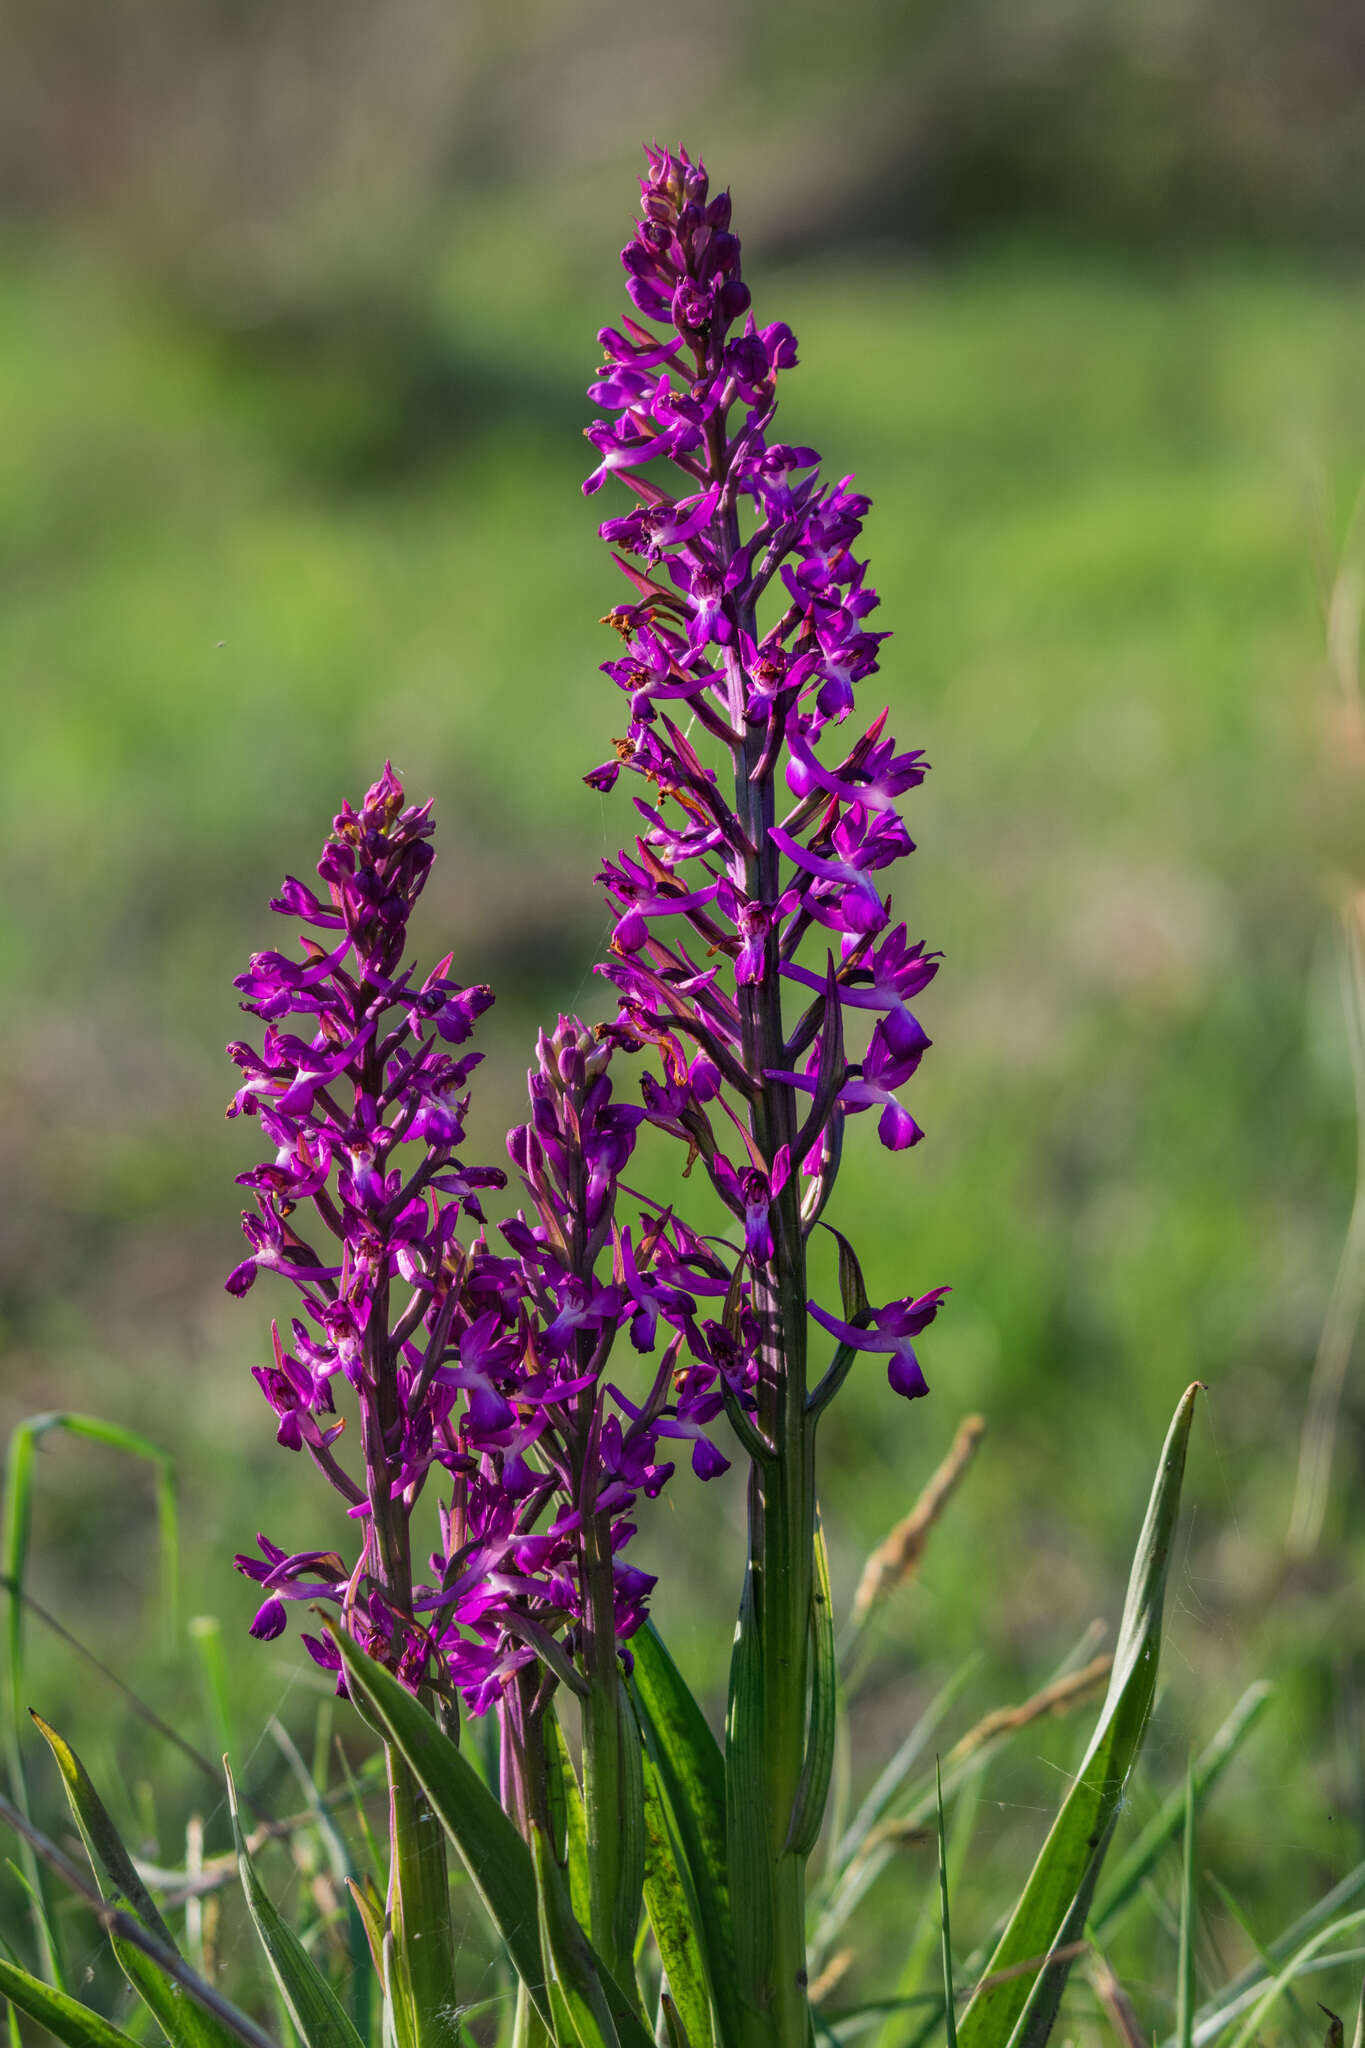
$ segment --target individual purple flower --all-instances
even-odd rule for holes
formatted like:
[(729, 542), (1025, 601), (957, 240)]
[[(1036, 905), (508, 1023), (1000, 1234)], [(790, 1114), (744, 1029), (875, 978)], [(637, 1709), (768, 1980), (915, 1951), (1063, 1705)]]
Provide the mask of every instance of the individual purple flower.
[(814, 1301), (808, 1303), (808, 1312), (824, 1329), (854, 1351), (884, 1354), (889, 1356), (888, 1378), (893, 1390), (912, 1400), (929, 1392), (911, 1340), (933, 1321), (948, 1288), (942, 1287), (918, 1299), (907, 1298), (870, 1312), (867, 1326), (846, 1322), (821, 1309)]

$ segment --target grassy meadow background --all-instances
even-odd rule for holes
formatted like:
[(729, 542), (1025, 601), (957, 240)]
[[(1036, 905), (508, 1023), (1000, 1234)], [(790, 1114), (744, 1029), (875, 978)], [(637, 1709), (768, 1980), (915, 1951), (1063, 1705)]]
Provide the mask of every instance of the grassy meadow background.
[[(9, 21), (0, 246), (0, 807), (5, 885), (0, 921), (0, 1331), (3, 1420), (71, 1408), (140, 1428), (175, 1455), (182, 1521), (180, 1612), (164, 1625), (149, 1477), (100, 1447), (49, 1436), (39, 1459), (30, 1590), (210, 1757), (224, 1730), (263, 1804), (290, 1802), (268, 1716), (309, 1737), (321, 1694), (296, 1642), (250, 1643), (251, 1589), (229, 1566), (258, 1528), (295, 1547), (336, 1533), (320, 1482), (281, 1451), (251, 1378), (283, 1296), (226, 1297), (250, 1134), (224, 1124), (237, 971), (272, 935), (265, 904), (285, 870), (307, 873), (335, 807), (392, 759), (414, 797), (435, 796), (440, 860), (414, 928), (420, 952), (497, 986), (467, 1156), (500, 1159), (538, 1020), (601, 1000), (594, 864), (630, 833), (629, 802), (582, 786), (622, 722), (599, 618), (619, 593), (580, 483), (596, 328), (614, 318), (640, 137), (685, 138), (733, 188), (757, 312), (799, 333), (782, 423), (874, 496), (867, 537), (890, 641), (880, 683), (902, 742), (928, 750), (901, 913), (947, 958), (921, 1012), (935, 1043), (911, 1098), (927, 1141), (898, 1160), (857, 1132), (834, 1220), (859, 1244), (874, 1299), (951, 1282), (954, 1295), (922, 1348), (933, 1399), (898, 1404), (871, 1363), (828, 1425), (823, 1491), (839, 1590), (915, 1495), (968, 1413), (988, 1418), (985, 1443), (922, 1568), (883, 1621), (855, 1721), (871, 1761), (975, 1647), (959, 1727), (1043, 1683), (1097, 1615), (1112, 1621), (1165, 1422), (1189, 1379), (1207, 1381), (1170, 1604), (1164, 1693), (1128, 1825), (1134, 1828), (1254, 1677), (1273, 1681), (1277, 1701), (1203, 1824), (1202, 1857), (1267, 1937), (1364, 1857), (1361, 1377), (1348, 1376), (1323, 1542), (1306, 1563), (1284, 1547), (1310, 1370), (1355, 1190), (1355, 1108), (1338, 970), (1338, 903), (1365, 866), (1365, 759), (1326, 654), (1324, 612), (1365, 470), (1365, 287), (1351, 181), (1355, 31), (1325, 4), (1288, 26), (1254, 10), (935, 9), (794, 9), (696, 10), (691, 31), (623, 25), (604, 9), (373, 8), (172, 12), (146, 2), (97, 23), (34, 3)], [(226, 1816), (105, 1680), (32, 1621), (27, 1695), (70, 1735), (149, 1854), (174, 1863), (196, 1806), (221, 1851)], [(741, 1498), (680, 1477), (639, 1538), (677, 1654), (719, 1697), (737, 1580)], [(1035, 1730), (992, 1772), (955, 1922), (969, 1934), (1036, 1843), (1082, 1731)], [(1228, 1906), (1208, 1893), (1204, 1958), (1248, 1952)], [(223, 1692), (208, 1697), (190, 1619), (220, 1620)], [(1174, 1984), (1159, 1915), (1133, 1966)], [(57, 1826), (56, 1789), (34, 1761), (35, 1798)]]

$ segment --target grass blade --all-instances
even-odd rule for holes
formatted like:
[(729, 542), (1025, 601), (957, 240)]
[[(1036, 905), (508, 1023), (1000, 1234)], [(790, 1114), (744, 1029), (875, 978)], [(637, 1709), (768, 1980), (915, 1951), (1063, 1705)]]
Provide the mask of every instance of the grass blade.
[(97, 2013), (84, 2006), (64, 1992), (48, 1985), (13, 1963), (0, 1958), (0, 1992), (13, 2006), (23, 2011), (68, 2048), (137, 2048), (131, 2037)]
[[(1030, 1957), (1045, 1956), (1072, 1940), (1078, 1902), (1089, 1903), (1128, 1777), (1141, 1746), (1155, 1690), (1163, 1602), (1195, 1398), (1200, 1389), (1196, 1383), (1181, 1398), (1168, 1434), (1135, 1555), (1108, 1691), (1092, 1741), (987, 1969), (988, 1979)], [(1059, 1998), (1069, 1964), (1055, 1964), (1035, 1984), (1020, 1976), (985, 1984), (974, 1994), (958, 2028), (963, 2048), (1001, 2048), (1013, 2039), (1027, 2005), (1037, 2015)]]
[(1187, 1768), (1185, 1796), (1179, 1961), (1177, 1984), (1177, 2048), (1192, 2048), (1195, 2004), (1195, 1865), (1196, 1797), (1193, 1764)]
[[(1181, 1827), (1185, 1802), (1183, 1790), (1172, 1792), (1097, 1889), (1092, 1919), (1097, 1932), (1104, 1939), (1137, 1895), (1146, 1877)], [(1259, 1721), (1274, 1696), (1274, 1688), (1262, 1679), (1248, 1688), (1194, 1764), (1193, 1779), (1197, 1806), (1205, 1799)]]
[[(8, 1711), (4, 1717), (4, 1743), (12, 1796), (20, 1812), (28, 1817), (29, 1803), (22, 1744), (25, 1691), (25, 1579), (32, 1523), (35, 1452), (39, 1441), (54, 1430), (101, 1443), (151, 1464), (156, 1475), (156, 1496), (162, 1575), (162, 1618), (167, 1644), (173, 1643), (178, 1592), (178, 1535), (170, 1455), (137, 1433), (94, 1417), (57, 1411), (28, 1417), (13, 1430), (7, 1452), (3, 1533), (0, 1537), (0, 1577), (8, 1592), (7, 1639)], [(21, 1863), (29, 1885), (35, 1936), (44, 1972), (55, 1985), (62, 1982), (61, 1959), (46, 1896), (45, 1876), (28, 1840), (21, 1841)]]
[[(1270, 1961), (1256, 1961), (1246, 1966), (1200, 2009), (1196, 2016), (1195, 2048), (1214, 2038), (1254, 1998), (1258, 1986), (1287, 1960), (1303, 1952), (1308, 1940), (1365, 1889), (1365, 1861), (1361, 1862), (1282, 1934), (1266, 1945), (1265, 1954)], [(1336, 1925), (1356, 1924), (1356, 1916), (1350, 1916)]]
[(947, 2048), (957, 2048), (958, 2042), (951, 1945), (948, 1873), (941, 1776), (936, 1764), (938, 1868), (941, 1922), (941, 1936), (944, 1994), (945, 2035)]
[[(1311, 1937), (1286, 1961), (1255, 2003), (1233, 2038), (1232, 2048), (1249, 2048), (1257, 2039), (1268, 2016), (1305, 1965), (1315, 1959), (1329, 1943), (1351, 1928), (1365, 1924), (1365, 1911), (1357, 1911), (1331, 1923)], [(1195, 2032), (1195, 2043), (1210, 2041), (1223, 2029), (1202, 2022)]]
[(225, 1760), (230, 1815), (243, 1892), (251, 1917), (292, 2022), (306, 2048), (364, 2048), (360, 2036), (308, 1952), (261, 1885), (253, 1867), (241, 1828), (235, 1784)]
[[(150, 1962), (193, 2001), (202, 2014), (217, 2019), (225, 2033), (252, 2048), (276, 2048), (267, 2034), (189, 1966), (175, 1949), (153, 1935), (134, 1914), (105, 1899), (97, 1884), (86, 1878), (67, 1856), (7, 1799), (0, 1795), (0, 1818), (31, 1844), (37, 1856), (75, 1895), (82, 1899), (109, 1934), (112, 1943), (120, 1941)], [(188, 2034), (171, 2039), (188, 2043)]]
[[(54, 1757), (102, 1898), (140, 1925), (161, 1949), (182, 1961), (169, 1931), (77, 1754), (55, 1730), (34, 1712), (31, 1717)], [(131, 1942), (111, 1925), (110, 1941), (124, 1974), (175, 2048), (230, 2048), (233, 2037), (216, 2014), (187, 1996), (185, 1986), (140, 1945)]]

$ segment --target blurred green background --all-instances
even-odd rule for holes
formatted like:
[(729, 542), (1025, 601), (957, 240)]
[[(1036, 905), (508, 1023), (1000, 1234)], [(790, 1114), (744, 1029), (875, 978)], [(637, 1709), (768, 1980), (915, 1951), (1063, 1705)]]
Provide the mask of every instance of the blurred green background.
[[(258, 1527), (294, 1546), (329, 1533), (330, 1504), (283, 1452), (249, 1376), (283, 1301), (229, 1301), (245, 1140), (223, 1124), (236, 971), (271, 936), (265, 903), (284, 871), (307, 872), (334, 809), (392, 758), (414, 795), (436, 797), (441, 859), (415, 928), (421, 950), (499, 988), (468, 1154), (498, 1159), (538, 1019), (600, 998), (589, 971), (605, 936), (592, 871), (629, 831), (628, 803), (582, 786), (621, 721), (599, 617), (619, 592), (579, 486), (596, 328), (615, 317), (641, 139), (685, 140), (733, 190), (757, 310), (800, 335), (783, 425), (867, 488), (894, 730), (931, 757), (902, 911), (947, 961), (921, 1012), (936, 1043), (912, 1098), (928, 1140), (899, 1160), (858, 1132), (836, 1219), (861, 1247), (874, 1299), (951, 1282), (953, 1299), (923, 1347), (933, 1400), (905, 1407), (871, 1366), (829, 1423), (823, 1491), (841, 1591), (974, 1410), (990, 1429), (966, 1488), (883, 1627), (856, 1721), (870, 1759), (975, 1644), (987, 1651), (962, 1708), (967, 1719), (1042, 1682), (1095, 1615), (1112, 1619), (1165, 1421), (1190, 1378), (1208, 1381), (1171, 1601), (1166, 1689), (1135, 1803), (1144, 1811), (1254, 1676), (1273, 1679), (1278, 1703), (1208, 1819), (1204, 1854), (1268, 1933), (1365, 1855), (1360, 1497), (1365, 1387), (1348, 1374), (1322, 1541), (1306, 1560), (1285, 1549), (1311, 1366), (1353, 1198), (1357, 1139), (1336, 908), (1365, 866), (1365, 756), (1351, 712), (1351, 511), (1365, 470), (1363, 18), (1344, 0), (735, 5), (644, 11), (574, 4), (11, 0), (0, 23), (0, 674), (4, 675), (0, 1293), (4, 1420), (71, 1407), (141, 1427), (177, 1456), (185, 1530), (183, 1615), (171, 1644), (159, 1631), (150, 1482), (103, 1449), (50, 1437), (40, 1458), (32, 1590), (202, 1748), (216, 1743), (184, 1616), (220, 1616), (236, 1740), (268, 1799), (267, 1715), (306, 1727), (317, 1697), (295, 1641), (250, 1644), (251, 1590), (228, 1563)], [(713, 1691), (722, 1683), (741, 1534), (739, 1495), (678, 1482), (639, 1539), (680, 1657)], [(168, 1857), (198, 1789), (68, 1648), (36, 1628), (29, 1684)], [(1079, 1731), (1033, 1737), (992, 1780), (977, 1855), (1013, 1870), (1036, 1840)], [(1329, 664), (1324, 613), (1335, 582), (1344, 626)]]

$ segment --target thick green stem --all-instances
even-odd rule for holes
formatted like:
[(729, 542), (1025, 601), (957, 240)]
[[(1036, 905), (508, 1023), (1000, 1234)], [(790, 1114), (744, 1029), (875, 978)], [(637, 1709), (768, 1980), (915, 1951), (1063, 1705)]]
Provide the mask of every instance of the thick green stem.
[(644, 1885), (643, 1797), (637, 1735), (618, 1672), (610, 1523), (609, 1516), (594, 1513), (585, 1523), (583, 1552), (587, 1619), (584, 1660), (588, 1689), (581, 1716), (584, 1808), (587, 1838), (591, 1940), (618, 1984), (629, 1992), (634, 1983), (634, 1946)]
[[(762, 1689), (762, 1779), (770, 1938), (761, 1943), (764, 1981), (750, 1987), (774, 2048), (806, 2048), (810, 2030), (805, 1946), (805, 1858), (787, 1846), (804, 1760), (809, 1682), (809, 1644), (815, 1525), (814, 1430), (807, 1412), (805, 1245), (799, 1209), (798, 1160), (791, 1158), (791, 1177), (771, 1207), (775, 1249), (771, 1266), (753, 1271), (753, 1297), (761, 1328), (762, 1367), (758, 1420), (773, 1454), (753, 1462), (749, 1496), (749, 1560)], [(751, 848), (737, 877), (750, 900), (771, 907), (780, 899), (780, 856), (770, 836), (775, 817), (772, 761), (764, 759), (768, 736), (761, 727), (747, 728), (742, 711), (747, 679), (735, 664), (732, 721), (746, 736), (735, 760), (736, 811)], [(756, 1078), (787, 1065), (776, 935), (770, 933), (763, 979), (739, 990), (745, 1069)], [(752, 1136), (769, 1168), (783, 1147), (793, 1148), (797, 1132), (796, 1097), (789, 1084), (764, 1079), (752, 1110)], [(725, 517), (724, 554), (729, 560), (739, 547), (738, 519), (732, 507)], [(757, 622), (751, 609), (740, 626), (757, 639)], [(720, 475), (723, 451), (713, 448), (713, 466)], [(746, 1912), (746, 1901), (734, 1899), (735, 1914)]]
[[(390, 1996), (398, 2048), (449, 2048), (460, 2039), (449, 1904), (449, 1885), (444, 1832), (414, 1777), (395, 1749), (385, 1745), (390, 1802), (390, 1856), (386, 1950)], [(400, 1617), (412, 1618), (409, 1506), (393, 1493), (397, 1469), (393, 1458), (403, 1420), (389, 1329), (388, 1284), (383, 1278), (376, 1285), (366, 1334), (366, 1368), (371, 1390), (362, 1404), (362, 1442), (371, 1508), (373, 1573), (391, 1609)], [(368, 1078), (377, 1094), (381, 1078), (375, 1071)]]

